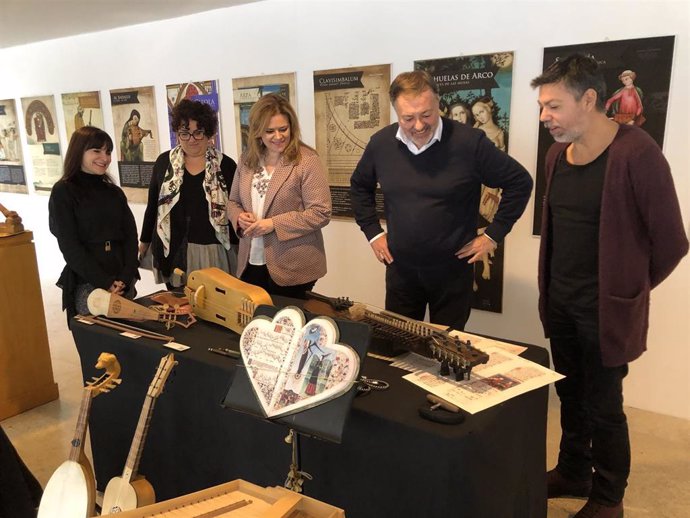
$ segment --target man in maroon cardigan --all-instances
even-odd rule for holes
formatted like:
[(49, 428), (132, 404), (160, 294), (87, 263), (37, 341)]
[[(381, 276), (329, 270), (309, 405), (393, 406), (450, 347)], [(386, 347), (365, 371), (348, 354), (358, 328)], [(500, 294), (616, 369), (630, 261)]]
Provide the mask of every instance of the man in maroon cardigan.
[(646, 347), (650, 291), (665, 279), (689, 250), (670, 169), (656, 142), (637, 126), (621, 126), (605, 117), (605, 83), (594, 59), (575, 54), (553, 64), (530, 84), (539, 88), (540, 119), (556, 141), (546, 156), (546, 188), (542, 219), (539, 265), (539, 309), (546, 336), (550, 338), (554, 367), (567, 377), (555, 384), (561, 403), (562, 436), (557, 467), (547, 473), (548, 498), (567, 496), (584, 497), (589, 500), (574, 518), (618, 518), (623, 516), (623, 498), (630, 467), (630, 449), (627, 423), (623, 408), (622, 382), (628, 371), (628, 363), (641, 355)]

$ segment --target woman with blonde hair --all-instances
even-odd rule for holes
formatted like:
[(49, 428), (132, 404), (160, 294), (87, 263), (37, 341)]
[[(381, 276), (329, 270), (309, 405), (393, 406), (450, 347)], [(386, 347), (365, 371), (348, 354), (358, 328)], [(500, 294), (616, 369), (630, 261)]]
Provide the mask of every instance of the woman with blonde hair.
[(482, 130), (493, 143), (502, 151), (506, 151), (505, 137), (504, 130), (498, 125), (494, 119), (494, 101), (489, 97), (482, 97), (473, 103), (472, 108), (472, 113), (475, 120), (474, 127)]
[(249, 113), (249, 145), (240, 159), (239, 167), (232, 184), (228, 205), (228, 217), (240, 238), (238, 261), (238, 277), (247, 282), (262, 287), (272, 294), (304, 298), (305, 292), (312, 289), (317, 280), (326, 274), (326, 259), (321, 229), (330, 222), (331, 200), (327, 178), (316, 151), (301, 141), (299, 124), (295, 111), (286, 99), (276, 94), (269, 94), (259, 99)]

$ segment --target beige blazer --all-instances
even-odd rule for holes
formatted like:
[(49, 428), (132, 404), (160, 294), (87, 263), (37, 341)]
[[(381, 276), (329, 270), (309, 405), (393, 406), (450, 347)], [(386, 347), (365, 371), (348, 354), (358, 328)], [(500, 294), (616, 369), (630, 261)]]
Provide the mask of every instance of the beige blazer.
[[(264, 217), (273, 219), (274, 231), (264, 236), (265, 258), (269, 273), (274, 282), (282, 286), (290, 286), (307, 283), (323, 277), (327, 270), (323, 237), (320, 229), (329, 223), (331, 212), (331, 198), (327, 177), (316, 152), (302, 145), (300, 164), (289, 164), (281, 161), (274, 171), (266, 195)], [(241, 212), (253, 212), (251, 197), (253, 173), (240, 159), (240, 164), (235, 174), (228, 201), (228, 217), (239, 236), (238, 217)], [(240, 237), (237, 277), (241, 276), (248, 262), (251, 239)]]

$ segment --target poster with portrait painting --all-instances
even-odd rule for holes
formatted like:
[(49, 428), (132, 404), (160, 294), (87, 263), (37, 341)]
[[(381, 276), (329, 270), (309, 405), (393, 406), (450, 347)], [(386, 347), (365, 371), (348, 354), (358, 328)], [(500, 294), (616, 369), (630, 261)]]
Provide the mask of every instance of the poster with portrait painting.
[[(510, 109), (514, 52), (505, 51), (485, 54), (415, 61), (415, 69), (428, 71), (439, 86), (441, 116), (481, 129), (501, 151), (509, 152)], [(503, 277), (505, 245), (502, 241), (492, 255), (482, 262), (475, 265), (472, 308), (502, 313)], [(477, 234), (481, 234), (494, 219), (501, 197), (501, 190), (482, 186), (478, 219)]]
[(232, 79), (233, 98), (238, 156), (242, 155), (247, 146), (249, 127), (249, 113), (253, 105), (263, 96), (270, 93), (274, 93), (288, 99), (293, 108), (297, 110), (296, 102), (295, 73), (290, 73), (276, 74)]
[[(555, 61), (576, 53), (588, 55), (596, 59), (603, 74), (606, 84), (605, 108), (608, 117), (621, 124), (635, 125), (644, 130), (663, 148), (674, 47), (675, 36), (658, 37), (600, 42), (544, 48), (543, 70)], [(540, 123), (536, 169), (535, 194), (535, 207), (533, 225), (533, 235), (540, 235), (541, 219), (545, 190), (544, 162), (547, 151), (554, 141), (548, 130)]]
[(62, 163), (54, 97), (50, 95), (45, 96), (22, 98), (21, 101), (26, 131), (26, 141), (32, 166), (34, 190), (38, 193), (49, 193), (56, 181), (62, 176)]
[(216, 149), (222, 151), (220, 123), (218, 81), (213, 80), (171, 84), (166, 86), (166, 96), (167, 102), (168, 122), (170, 134), (171, 149), (177, 146), (177, 136), (172, 127), (172, 112), (174, 107), (183, 99), (187, 99), (204, 103), (209, 105), (217, 115), (219, 123), (217, 132), (213, 140), (213, 144)]
[(150, 181), (155, 161), (159, 153), (159, 140), (154, 91), (154, 86), (110, 90), (110, 95), (115, 133), (113, 137), (118, 159), (119, 183), (130, 202), (141, 203), (146, 203)]
[(85, 126), (91, 126), (104, 129), (102, 108), (99, 91), (92, 91), (90, 92), (68, 93), (62, 95), (62, 103), (65, 120), (67, 139), (68, 144), (73, 133), (78, 129)]
[[(362, 155), (372, 135), (390, 124), (390, 105), (388, 91), (391, 81), (389, 64), (315, 71), (313, 75), (316, 135), (316, 149), (326, 167), (332, 198), (332, 216), (353, 218), (353, 213), (349, 196), (350, 178)], [(377, 210), (383, 218), (382, 193), (377, 192)]]
[(28, 194), (28, 188), (24, 169), (22, 151), (18, 127), (16, 103), (14, 99), (7, 99), (5, 100), (0, 100), (0, 192), (6, 192)]

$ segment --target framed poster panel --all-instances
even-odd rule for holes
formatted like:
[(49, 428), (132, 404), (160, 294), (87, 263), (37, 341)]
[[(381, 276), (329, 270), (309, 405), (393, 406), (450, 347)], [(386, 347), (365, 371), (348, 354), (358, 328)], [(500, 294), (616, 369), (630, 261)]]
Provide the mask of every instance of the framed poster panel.
[[(353, 218), (353, 213), (349, 193), (351, 175), (359, 161), (371, 136), (381, 129), (390, 124), (390, 105), (388, 91), (390, 84), (390, 64), (316, 71), (313, 75), (316, 134), (316, 149), (326, 167), (332, 198), (332, 216)], [(379, 191), (377, 195), (377, 210), (383, 218), (382, 196)]]
[(56, 181), (62, 176), (62, 163), (54, 97), (50, 96), (45, 96), (22, 98), (21, 100), (26, 130), (26, 140), (29, 151), (29, 156), (32, 164), (34, 189), (40, 193), (48, 193)]
[[(440, 109), (443, 116), (482, 130), (500, 150), (508, 152), (510, 123), (510, 105), (511, 101), (513, 52), (496, 52), (486, 54), (415, 61), (415, 69), (428, 71), (437, 83), (440, 91)], [(472, 308), (502, 313), (503, 277), (505, 245), (502, 241), (491, 256), (481, 263), (475, 263)], [(501, 197), (501, 190), (482, 186), (478, 219), (477, 234), (481, 234), (494, 219)]]
[(102, 107), (100, 99), (100, 93), (97, 91), (90, 92), (68, 93), (62, 95), (62, 105), (65, 119), (67, 142), (69, 142), (73, 133), (78, 129), (85, 126), (93, 126), (104, 130)]
[(15, 99), (8, 99), (6, 100), (0, 100), (0, 192), (7, 192), (28, 194), (28, 189), (23, 162), (22, 149), (19, 137), (17, 110)]
[[(622, 124), (634, 124), (646, 131), (663, 148), (675, 36), (658, 37), (600, 42), (545, 48), (543, 64), (544, 70), (555, 61), (576, 53), (588, 55), (596, 59), (605, 79), (607, 93), (605, 103), (608, 117)], [(544, 162), (546, 154), (553, 141), (547, 129), (540, 124), (538, 143), (535, 189), (535, 207), (533, 225), (533, 235), (540, 235), (541, 219), (545, 190)]]
[(174, 107), (183, 99), (188, 99), (208, 104), (218, 116), (218, 129), (213, 140), (215, 149), (222, 151), (219, 104), (218, 81), (214, 80), (170, 84), (166, 86), (166, 92), (168, 120), (171, 148), (177, 147), (177, 136), (172, 127), (172, 112)]
[(158, 128), (155, 106), (154, 86), (110, 90), (113, 119), (115, 130), (114, 140), (118, 158), (119, 182), (130, 202), (147, 203), (147, 193), (155, 161), (159, 153), (159, 141), (156, 129)]
[(269, 93), (275, 93), (289, 100), (290, 103), (296, 111), (295, 73), (278, 74), (232, 79), (235, 121), (238, 157), (242, 155), (247, 146), (249, 125), (249, 112), (254, 103), (261, 97)]

